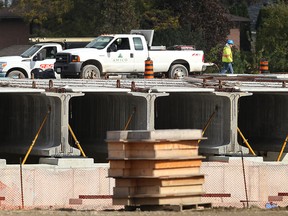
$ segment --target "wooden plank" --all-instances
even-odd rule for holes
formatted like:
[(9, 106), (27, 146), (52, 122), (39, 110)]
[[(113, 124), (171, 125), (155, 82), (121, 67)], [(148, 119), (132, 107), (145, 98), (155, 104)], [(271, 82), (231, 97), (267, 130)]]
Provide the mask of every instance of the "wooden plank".
[(162, 195), (166, 195), (173, 194), (173, 196), (177, 196), (177, 194), (181, 194), (189, 192), (196, 192), (203, 193), (203, 187), (200, 183), (199, 185), (192, 185), (172, 186), (165, 187), (159, 186), (139, 186), (141, 185), (134, 187), (114, 187), (113, 190), (113, 197), (116, 198), (125, 198), (129, 196), (139, 195), (142, 194), (146, 194), (150, 196), (153, 194), (154, 195), (160, 194)]
[(79, 199), (112, 199), (112, 195), (79, 195)]
[(109, 161), (110, 169), (117, 169), (126, 168), (130, 168), (130, 164), (129, 161), (121, 160), (111, 160), (113, 161)]
[(278, 196), (288, 196), (288, 192), (280, 192), (279, 191)]
[[(212, 207), (212, 203), (192, 203), (194, 204), (174, 205), (143, 205), (139, 206), (140, 210), (143, 211), (181, 211), (195, 209), (205, 209), (210, 208)], [(137, 206), (135, 210), (134, 211), (137, 209)]]
[(72, 205), (82, 205), (82, 199), (76, 199), (78, 198), (74, 199), (76, 198), (73, 198), (69, 199), (69, 204)]
[(173, 168), (191, 167), (196, 166), (200, 166), (202, 162), (202, 157), (196, 157), (192, 159), (182, 160), (135, 160), (131, 161), (117, 160), (110, 160), (110, 168), (114, 169), (115, 168), (127, 168), (134, 169), (143, 168), (147, 169), (149, 168), (154, 169)]
[(116, 141), (117, 142), (121, 141), (134, 142), (144, 141), (149, 142), (163, 141), (163, 140), (167, 141), (167, 140), (171, 141), (186, 140), (196, 140), (201, 139), (203, 138), (202, 134), (202, 130), (196, 129), (162, 129), (164, 130), (159, 129), (157, 130), (147, 131), (141, 130), (127, 131), (107, 131), (107, 135), (106, 138), (107, 142), (112, 142)]
[(139, 176), (152, 176), (157, 177), (164, 176), (181, 175), (196, 174), (200, 174), (200, 167), (190, 167), (186, 168), (181, 168), (163, 169), (159, 169), (155, 170), (151, 169), (109, 169), (108, 172), (109, 177), (119, 177), (124, 176), (128, 177)]
[(231, 197), (231, 194), (229, 193), (206, 193), (201, 196), (203, 197)]
[(190, 176), (184, 177), (186, 176), (176, 178), (172, 176), (168, 176), (170, 177), (166, 179), (145, 178), (129, 179), (116, 178), (115, 181), (115, 186), (118, 187), (133, 186), (131, 187), (138, 186), (173, 186), (186, 185), (203, 184), (204, 182), (204, 175), (198, 175), (196, 176)]
[(108, 153), (108, 158), (124, 158), (122, 159), (126, 158), (126, 152), (122, 150), (114, 150), (116, 151), (112, 150), (109, 150)]
[(134, 205), (135, 201), (134, 203), (133, 199), (123, 198), (124, 199), (117, 198), (113, 198), (112, 201), (112, 205), (128, 205), (126, 206)]
[(108, 151), (113, 150), (124, 150), (125, 148), (125, 143), (123, 142), (109, 142), (107, 146), (108, 150)]
[(189, 192), (202, 192), (203, 194), (203, 186), (201, 185), (185, 185), (181, 186), (171, 186), (167, 187), (151, 186), (138, 187), (137, 190), (137, 194), (172, 194), (177, 196), (177, 194), (181, 194)]
[(283, 201), (283, 196), (268, 196), (268, 200), (269, 202), (274, 201)]
[(152, 197), (134, 198), (130, 198), (124, 199), (113, 198), (113, 205), (182, 205), (186, 204), (197, 203), (201, 202), (201, 196), (197, 195), (199, 196), (184, 196), (164, 197), (157, 197), (159, 198)]
[(129, 150), (123, 151), (125, 150), (108, 151), (108, 157), (110, 160), (122, 158), (148, 158), (159, 158), (157, 159), (165, 158), (163, 159), (170, 158), (178, 158), (185, 157), (198, 156), (198, 149), (191, 149), (165, 150), (149, 151), (151, 150), (143, 150), (137, 149), (139, 150)]
[(166, 142), (144, 142), (146, 141), (140, 142), (108, 142), (108, 151), (111, 150), (160, 150), (168, 150), (187, 149), (198, 149), (199, 145), (197, 140), (188, 140), (190, 141), (184, 140), (186, 141), (180, 141), (170, 142), (164, 141)]
[(137, 188), (135, 187), (114, 187), (113, 190), (113, 198), (127, 198), (131, 195), (135, 195), (137, 192)]

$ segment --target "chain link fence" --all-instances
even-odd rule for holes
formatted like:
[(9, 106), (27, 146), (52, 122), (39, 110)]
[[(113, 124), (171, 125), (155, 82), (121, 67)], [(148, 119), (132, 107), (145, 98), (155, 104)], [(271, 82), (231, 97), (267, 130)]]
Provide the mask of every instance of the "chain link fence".
[(47, 165), (41, 165), (26, 165), (22, 166), (22, 176), (21, 173), (20, 165), (8, 165), (0, 169), (0, 195), (1, 209), (19, 209), (23, 208), (27, 209), (34, 208), (40, 208), (42, 209), (51, 208), (55, 209), (60, 208), (87, 209), (103, 209), (118, 208), (112, 205), (112, 197), (114, 184), (114, 180), (107, 177), (108, 173), (108, 165), (91, 167), (92, 168), (55, 168), (55, 166)]
[(245, 159), (242, 161), (240, 157), (235, 159), (229, 160), (229, 163), (217, 162), (207, 162), (202, 164), (201, 171), (205, 176), (205, 182), (203, 186), (206, 193), (202, 198), (202, 202), (211, 202), (213, 206), (238, 207), (249, 207), (254, 206), (264, 208), (266, 203), (271, 202), (283, 207), (288, 205), (288, 165), (286, 164), (275, 162), (256, 162), (251, 159)]
[[(88, 168), (63, 168), (51, 165), (38, 164), (40, 165), (23, 165), (21, 174), (20, 165), (5, 165), (0, 168), (0, 209), (32, 209), (36, 208), (47, 209), (57, 209), (66, 208), (92, 210), (117, 209), (123, 208), (123, 206), (114, 206), (112, 201), (113, 191), (115, 180), (108, 177), (109, 164), (97, 164)], [(275, 203), (279, 206), (287, 206), (288, 196), (288, 165), (281, 163), (269, 163), (257, 162), (245, 158), (243, 164), (241, 158), (237, 158), (224, 162), (203, 162), (201, 168), (201, 173), (205, 175), (205, 181), (203, 185), (204, 194), (201, 201), (204, 203), (212, 203), (212, 206), (239, 207), (239, 208), (255, 206), (264, 208), (266, 203), (271, 201)]]

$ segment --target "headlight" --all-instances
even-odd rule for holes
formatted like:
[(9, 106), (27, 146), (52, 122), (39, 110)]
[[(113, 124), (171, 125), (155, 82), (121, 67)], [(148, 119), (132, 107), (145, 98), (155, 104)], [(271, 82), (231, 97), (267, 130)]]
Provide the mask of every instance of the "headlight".
[(80, 57), (77, 55), (72, 55), (72, 60), (70, 61), (75, 62), (80, 62)]
[(0, 68), (3, 69), (7, 64), (7, 62), (0, 62)]

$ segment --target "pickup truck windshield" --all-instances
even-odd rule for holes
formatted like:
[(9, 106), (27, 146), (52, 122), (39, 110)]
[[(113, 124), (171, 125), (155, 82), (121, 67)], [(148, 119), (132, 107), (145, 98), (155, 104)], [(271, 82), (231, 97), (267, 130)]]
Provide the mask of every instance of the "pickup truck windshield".
[(26, 58), (28, 58), (34, 55), (41, 47), (42, 46), (35, 45), (31, 47), (23, 53), (22, 52), (21, 57)]
[(105, 48), (114, 37), (110, 36), (99, 36), (88, 44), (87, 43), (86, 48), (92, 48), (101, 49)]

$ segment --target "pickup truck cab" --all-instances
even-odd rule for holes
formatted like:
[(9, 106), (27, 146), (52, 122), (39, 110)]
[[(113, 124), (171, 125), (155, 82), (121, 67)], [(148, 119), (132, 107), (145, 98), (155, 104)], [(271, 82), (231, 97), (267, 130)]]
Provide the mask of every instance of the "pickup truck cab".
[(0, 57), (0, 77), (19, 78), (31, 78), (31, 71), (35, 68), (40, 68), (44, 70), (54, 68), (54, 65), (56, 57), (56, 53), (62, 51), (62, 46), (57, 43), (40, 43), (32, 46), (21, 54), (20, 56), (6, 56)]
[(162, 76), (164, 73), (168, 78), (183, 77), (188, 76), (190, 72), (200, 72), (205, 70), (207, 66), (210, 66), (210, 63), (204, 63), (204, 53), (200, 50), (168, 50), (164, 49), (160, 50), (153, 50), (152, 43), (153, 34), (144, 34), (140, 33), (105, 35), (101, 35), (89, 43), (85, 48), (69, 49), (57, 53), (56, 57), (56, 61), (54, 65), (54, 70), (63, 78), (81, 78), (85, 79), (94, 78), (99, 78), (106, 75), (113, 74), (134, 74), (143, 75), (145, 71), (145, 61), (149, 57), (153, 62), (153, 69), (155, 77), (156, 75)]

